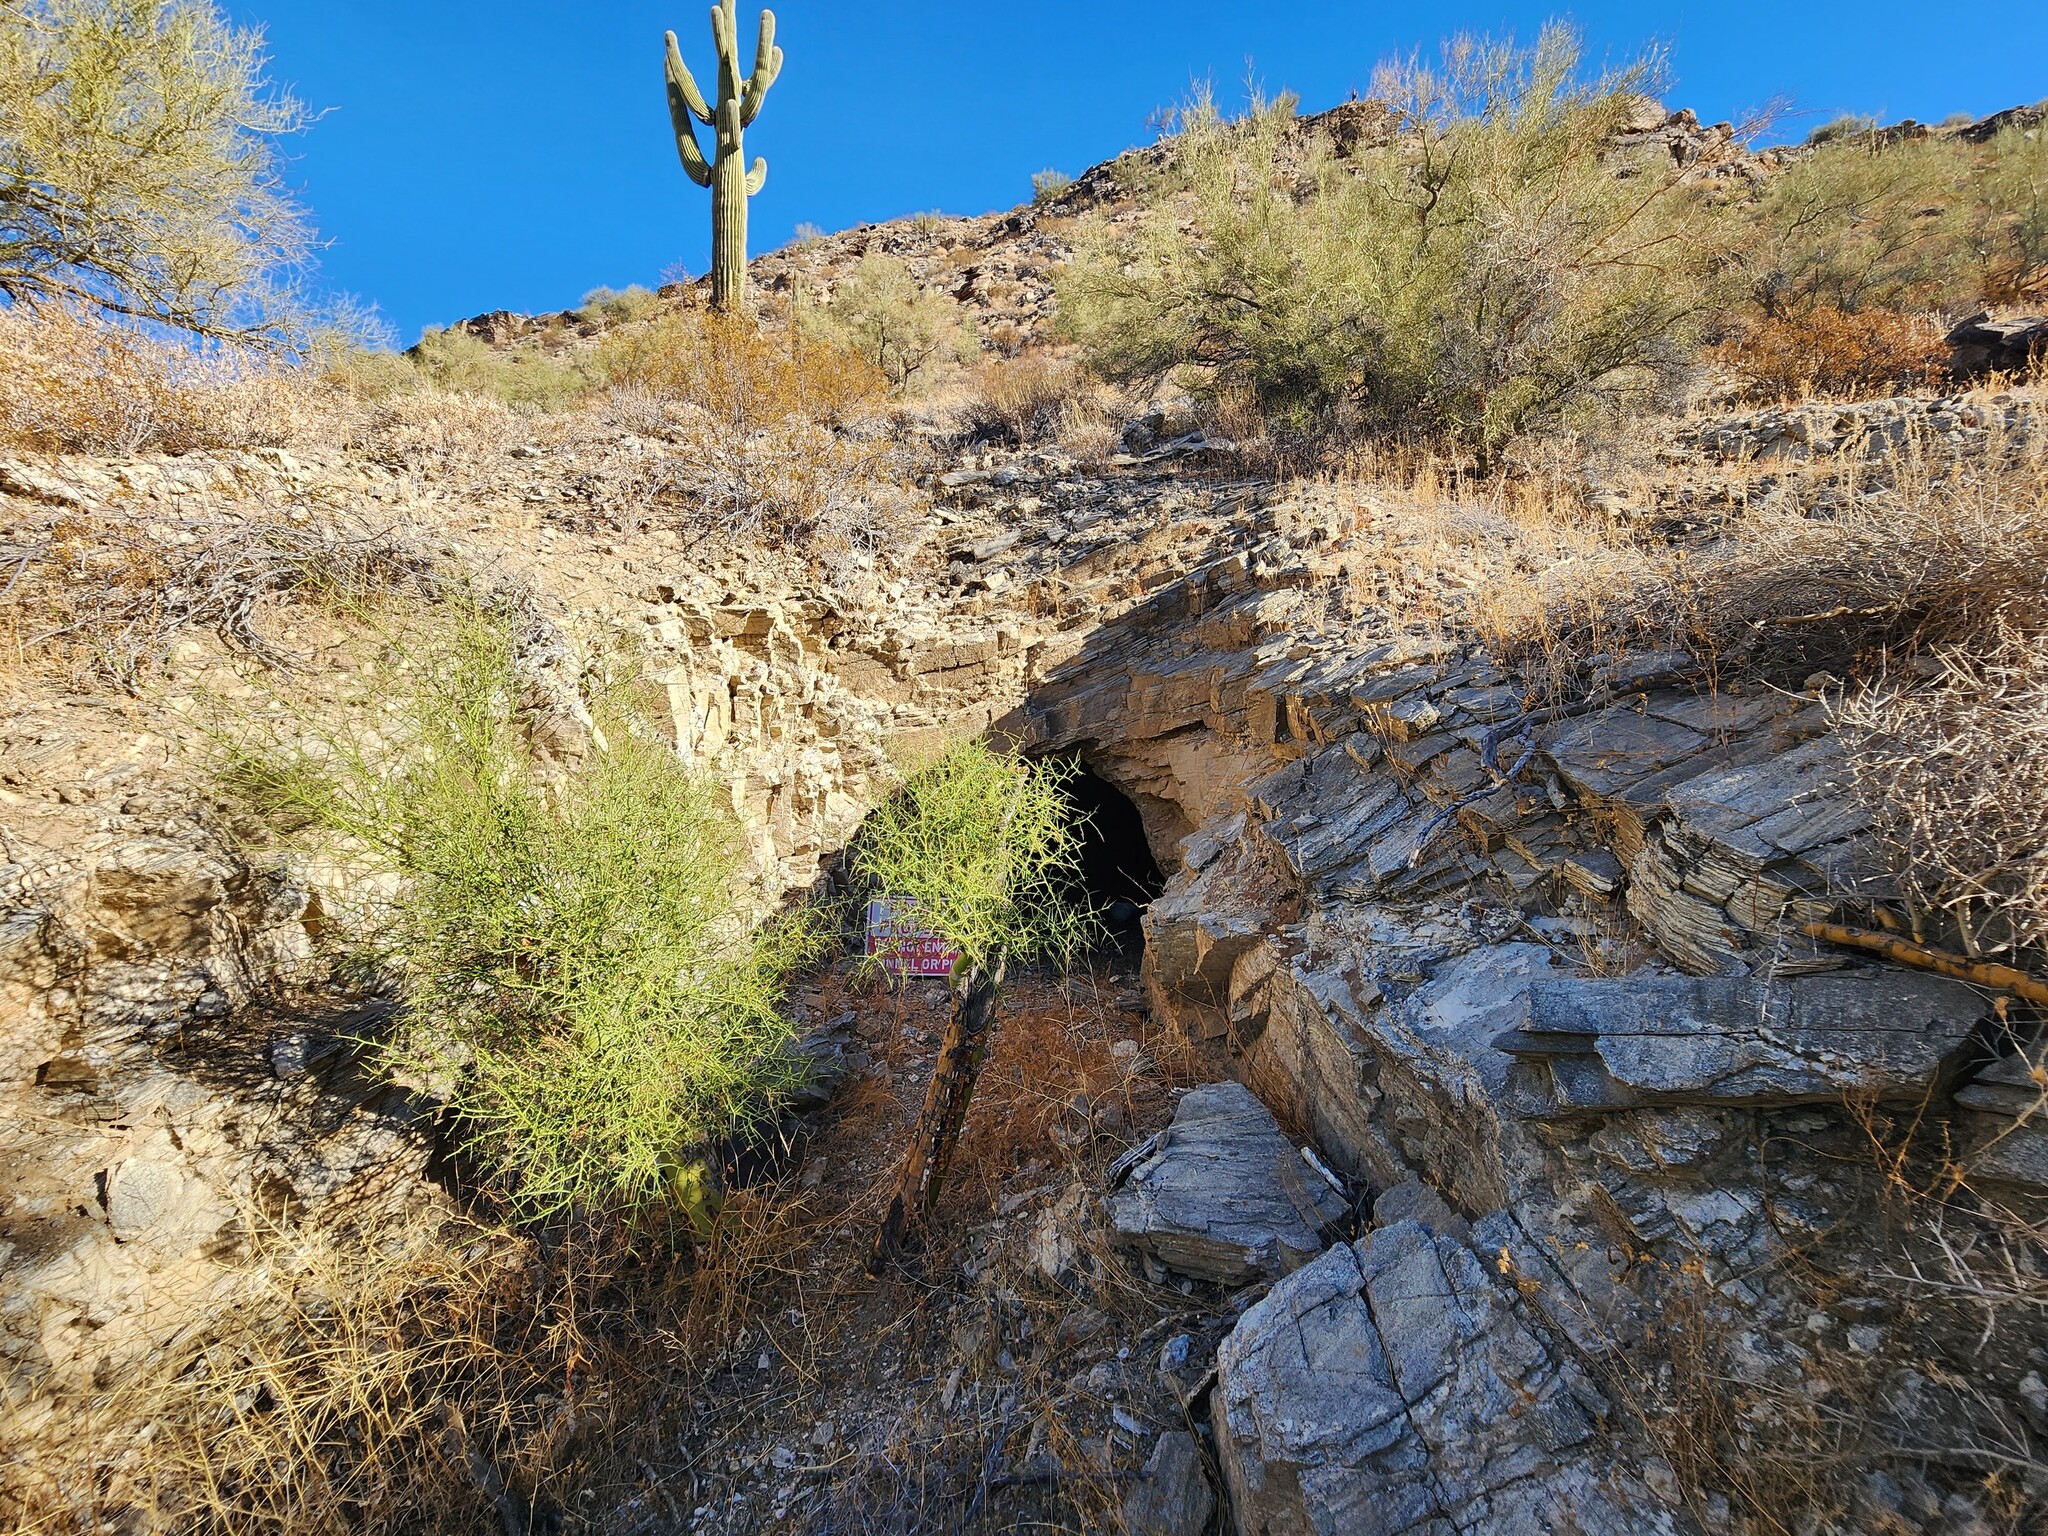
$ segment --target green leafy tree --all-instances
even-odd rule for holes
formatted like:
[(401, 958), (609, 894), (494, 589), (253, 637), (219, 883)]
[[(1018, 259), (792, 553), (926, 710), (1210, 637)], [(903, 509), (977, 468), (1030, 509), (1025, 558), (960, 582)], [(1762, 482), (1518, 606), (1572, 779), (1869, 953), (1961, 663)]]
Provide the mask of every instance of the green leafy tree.
[(308, 225), (279, 180), (273, 140), (303, 127), (308, 114), (295, 99), (265, 82), (261, 33), (232, 26), (210, 0), (15, 0), (0, 8), (0, 292), (16, 301), (65, 301), (210, 336), (275, 339), (285, 332), (280, 279), (307, 253)]
[(993, 1029), (995, 1003), (1009, 964), (1040, 958), (1069, 962), (1093, 934), (1093, 918), (1071, 899), (1079, 874), (1079, 828), (1062, 788), (1066, 770), (1056, 763), (1035, 764), (968, 741), (910, 779), (899, 795), (872, 814), (861, 835), (851, 867), (880, 894), (910, 903), (918, 925), (946, 940), (960, 954), (951, 981), (953, 1008), (947, 1034), (876, 1247), (877, 1263), (897, 1250), (909, 1228), (927, 1217), (940, 1191)]
[(1061, 319), (1097, 370), (1113, 380), (1152, 380), (1177, 371), (1199, 390), (1251, 398), (1268, 420), (1305, 434), (1344, 430), (1432, 437), (1475, 449), (1482, 468), (1518, 433), (1571, 414), (1661, 393), (1680, 375), (1687, 337), (1709, 301), (1714, 227), (1696, 188), (1662, 150), (1623, 151), (1616, 143), (1657, 81), (1659, 59), (1585, 79), (1576, 35), (1553, 25), (1528, 49), (1463, 37), (1447, 43), (1439, 66), (1413, 60), (1381, 66), (1372, 89), (1385, 129), (1341, 148), (1301, 129), (1287, 97), (1227, 123), (1205, 96), (1181, 113), (1163, 170), (1138, 221), (1102, 227), (1059, 283)]

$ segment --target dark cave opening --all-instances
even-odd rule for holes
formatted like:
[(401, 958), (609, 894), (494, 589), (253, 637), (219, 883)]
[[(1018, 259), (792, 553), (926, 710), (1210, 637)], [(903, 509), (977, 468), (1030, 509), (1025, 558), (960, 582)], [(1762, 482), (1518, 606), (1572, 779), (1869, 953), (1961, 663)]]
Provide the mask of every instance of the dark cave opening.
[(1062, 787), (1082, 834), (1077, 885), (1071, 896), (1094, 912), (1107, 931), (1105, 946), (1133, 954), (1142, 946), (1141, 918), (1147, 906), (1164, 889), (1165, 877), (1151, 851), (1140, 812), (1131, 799), (1080, 761)]

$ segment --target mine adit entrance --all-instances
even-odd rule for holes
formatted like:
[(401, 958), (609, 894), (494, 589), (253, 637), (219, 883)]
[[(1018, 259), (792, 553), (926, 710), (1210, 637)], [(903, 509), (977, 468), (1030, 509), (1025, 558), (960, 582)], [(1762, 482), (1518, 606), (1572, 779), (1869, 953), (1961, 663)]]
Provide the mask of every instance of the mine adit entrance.
[(1166, 881), (1148, 842), (1140, 812), (1132, 800), (1081, 760), (1073, 759), (1062, 790), (1076, 816), (1081, 838), (1077, 888), (1069, 894), (1095, 913), (1107, 931), (1104, 947), (1135, 956), (1143, 943), (1140, 921), (1146, 908), (1163, 889)]

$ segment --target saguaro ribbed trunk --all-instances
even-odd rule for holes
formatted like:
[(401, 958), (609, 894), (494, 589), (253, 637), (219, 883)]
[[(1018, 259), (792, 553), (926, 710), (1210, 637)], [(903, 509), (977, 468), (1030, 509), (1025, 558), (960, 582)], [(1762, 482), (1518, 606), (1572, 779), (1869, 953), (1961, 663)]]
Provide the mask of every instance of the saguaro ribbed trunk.
[(942, 1187), (983, 1061), (993, 1020), (995, 995), (1004, 975), (1004, 960), (999, 956), (991, 968), (972, 967), (954, 982), (952, 1015), (897, 1184), (884, 1216), (871, 1259), (871, 1268), (878, 1268), (901, 1249), (905, 1235), (926, 1219)]
[[(731, 311), (743, 302), (747, 285), (747, 238), (748, 204), (747, 179), (743, 157), (738, 148), (737, 102), (729, 101), (720, 104), (720, 151), (713, 168), (712, 190), (712, 303), (715, 309)], [(735, 120), (731, 130), (734, 149), (726, 151), (727, 129), (725, 119), (729, 116)]]

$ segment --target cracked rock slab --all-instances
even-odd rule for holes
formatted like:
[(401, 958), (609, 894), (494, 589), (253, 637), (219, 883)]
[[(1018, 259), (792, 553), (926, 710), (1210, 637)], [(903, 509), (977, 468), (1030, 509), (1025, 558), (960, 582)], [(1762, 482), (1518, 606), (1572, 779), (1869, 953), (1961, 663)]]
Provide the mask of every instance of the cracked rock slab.
[(1323, 1249), (1323, 1233), (1348, 1213), (1348, 1204), (1305, 1162), (1266, 1107), (1242, 1084), (1227, 1082), (1196, 1088), (1183, 1097), (1173, 1121), (1107, 1202), (1117, 1241), (1179, 1274), (1230, 1286), (1278, 1277), (1297, 1269)]
[(1239, 1536), (1409, 1536), (1527, 1536), (1564, 1531), (1599, 1536), (1686, 1532), (1616, 1460), (1595, 1429), (1596, 1392), (1522, 1323), (1470, 1248), (1406, 1219), (1329, 1252), (1280, 1282), (1245, 1315), (1220, 1347), (1212, 1417)]
[(1838, 1101), (1847, 1093), (1916, 1100), (1937, 1084), (1970, 1045), (1989, 1008), (1981, 994), (1961, 982), (1902, 970), (1801, 977), (1783, 981), (1727, 977), (1536, 980), (1530, 987), (1523, 1020), (1494, 1043), (1533, 1066), (1547, 1067), (1548, 1083), (1526, 1083), (1537, 1109), (1613, 1110), (1660, 1103), (1771, 1104)]

